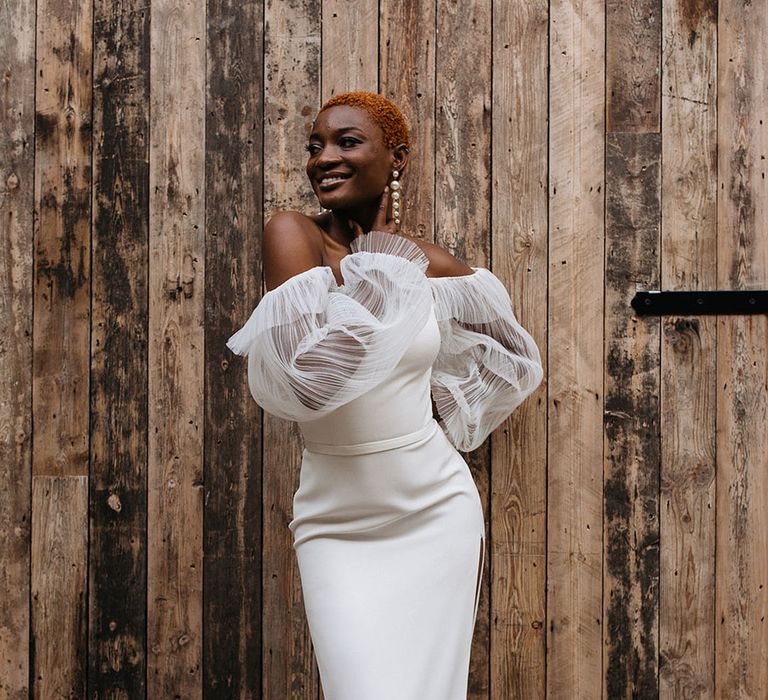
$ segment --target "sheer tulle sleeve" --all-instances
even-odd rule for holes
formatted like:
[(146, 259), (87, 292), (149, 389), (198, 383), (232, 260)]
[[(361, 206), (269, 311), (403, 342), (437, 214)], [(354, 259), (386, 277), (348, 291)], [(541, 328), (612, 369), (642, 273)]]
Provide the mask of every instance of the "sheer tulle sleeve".
[(539, 351), (532, 337), (516, 320), (509, 294), (500, 280), (487, 269), (473, 267), (474, 273), (465, 276), (429, 278), (435, 301), (435, 311), (441, 333), (441, 348), (432, 368), (431, 387), (441, 426), (455, 447), (463, 451), (470, 451), (479, 447), (486, 438), (542, 381), (543, 373)]
[(317, 419), (363, 394), (385, 379), (399, 361), (415, 335), (426, 323), (432, 303), (431, 289), (424, 274), (429, 261), (416, 244), (402, 236), (373, 231), (353, 241), (350, 254), (341, 260), (340, 269), (344, 284), (338, 285), (330, 267), (318, 266), (296, 275), (264, 294), (245, 325), (228, 340), (227, 345), (235, 354), (248, 355), (248, 378), (250, 391), (255, 401), (271, 414), (290, 420), (305, 421)]

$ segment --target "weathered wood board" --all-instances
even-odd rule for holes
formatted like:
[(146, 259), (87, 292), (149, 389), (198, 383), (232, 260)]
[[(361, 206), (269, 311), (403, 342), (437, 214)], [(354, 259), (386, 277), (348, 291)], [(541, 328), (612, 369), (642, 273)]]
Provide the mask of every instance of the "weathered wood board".
[(490, 642), (490, 697), (520, 700), (544, 697), (546, 690), (547, 460), (547, 374), (548, 352), (546, 301), (547, 297), (548, 221), (548, 94), (539, 87), (547, 83), (549, 18), (547, 3), (496, 3), (493, 7), (494, 27), (493, 31), (491, 129), (492, 266), (495, 274), (508, 286), (518, 320), (532, 334), (538, 346), (545, 371), (543, 384), (492, 436), (489, 552), (491, 637)]
[(546, 689), (547, 697), (590, 699), (601, 696), (603, 624), (602, 597), (603, 575), (603, 400), (604, 238), (605, 58), (604, 47), (605, 17), (603, 3), (593, 0), (575, 4), (560, 0), (550, 3), (549, 187), (548, 364), (547, 634), (547, 664)]

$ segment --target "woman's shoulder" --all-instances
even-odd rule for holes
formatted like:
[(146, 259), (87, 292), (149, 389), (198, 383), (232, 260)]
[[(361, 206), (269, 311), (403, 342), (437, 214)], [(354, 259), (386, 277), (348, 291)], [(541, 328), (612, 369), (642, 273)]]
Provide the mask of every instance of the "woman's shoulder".
[(285, 231), (300, 231), (312, 234), (320, 231), (322, 215), (308, 215), (299, 211), (285, 209), (287, 210), (276, 210), (268, 219), (264, 227), (264, 231), (268, 232), (276, 231), (281, 233)]
[(274, 212), (265, 225), (262, 238), (262, 259), (267, 289), (272, 289), (296, 274), (322, 264), (323, 258), (323, 246), (318, 221), (298, 211), (288, 210)]
[(295, 210), (280, 210), (273, 213), (266, 222), (263, 231), (263, 242), (267, 247), (279, 240), (282, 244), (291, 246), (309, 244), (313, 250), (320, 253), (322, 244), (322, 229), (320, 224), (321, 216), (311, 216)]

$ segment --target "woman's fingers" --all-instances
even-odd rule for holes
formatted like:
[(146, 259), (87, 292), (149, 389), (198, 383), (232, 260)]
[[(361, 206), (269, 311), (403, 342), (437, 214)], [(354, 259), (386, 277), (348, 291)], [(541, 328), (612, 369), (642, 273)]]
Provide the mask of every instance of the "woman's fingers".
[[(386, 186), (381, 195), (373, 221), (371, 225), (371, 230), (375, 230), (387, 232), (396, 233), (400, 225), (395, 223), (391, 217), (390, 206), (390, 188)], [(365, 234), (359, 223), (351, 219), (348, 219), (350, 229), (354, 234), (355, 238)]]
[(372, 225), (372, 230), (377, 230), (386, 231), (389, 223), (388, 211), (389, 207), (389, 187), (386, 186), (380, 198), (377, 212)]

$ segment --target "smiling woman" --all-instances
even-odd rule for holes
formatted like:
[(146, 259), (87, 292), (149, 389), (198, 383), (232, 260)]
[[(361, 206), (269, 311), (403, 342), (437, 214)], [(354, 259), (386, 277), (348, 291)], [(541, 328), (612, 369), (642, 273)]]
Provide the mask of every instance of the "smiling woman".
[(405, 119), (394, 104), (373, 93), (346, 93), (332, 98), (318, 113), (309, 139), (306, 172), (325, 213), (315, 216), (280, 211), (270, 219), (263, 234), (263, 259), (268, 290), (244, 326), (227, 341), (231, 351), (248, 356), (248, 380), (252, 396), (267, 412), (298, 423), (304, 443), (299, 487), (294, 496), (291, 523), (306, 612), (325, 697), (330, 700), (465, 700), (485, 545), (484, 518), (479, 494), (468, 466), (458, 450), (473, 450), (539, 385), (543, 374), (538, 350), (530, 335), (517, 323), (506, 288), (488, 269), (467, 266), (442, 248), (400, 232), (400, 177), (407, 167), (410, 143)]
[(397, 177), (403, 172), (408, 160), (409, 138), (407, 125), (399, 110), (379, 96), (368, 97), (366, 93), (359, 93), (355, 99), (340, 95), (326, 103), (317, 116), (307, 149), (310, 155), (307, 164), (307, 173), (322, 206), (345, 215), (353, 220), (361, 219), (362, 208), (378, 201), (388, 184), (395, 190), (399, 184)]

